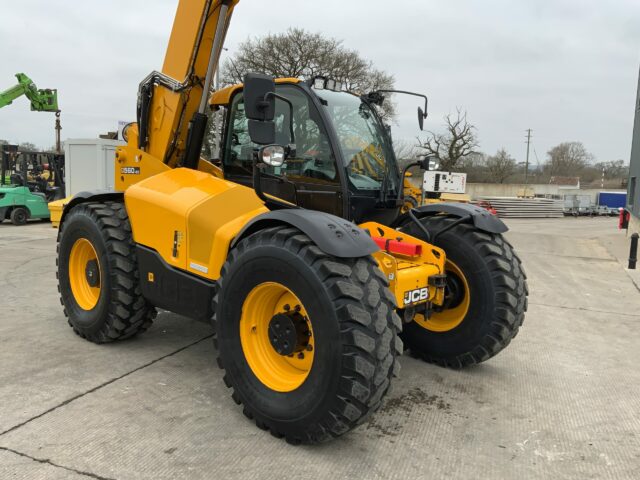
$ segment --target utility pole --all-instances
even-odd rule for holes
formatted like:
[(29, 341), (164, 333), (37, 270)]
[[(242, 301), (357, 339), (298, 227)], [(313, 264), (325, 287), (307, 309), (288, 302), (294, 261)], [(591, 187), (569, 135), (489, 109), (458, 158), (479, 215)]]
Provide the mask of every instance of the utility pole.
[(526, 130), (527, 134), (527, 149), (526, 153), (525, 170), (525, 182), (524, 180), (525, 186), (525, 196), (527, 195), (526, 188), (527, 190), (528, 180), (528, 174), (529, 156), (530, 148), (531, 134), (532, 130), (530, 128)]

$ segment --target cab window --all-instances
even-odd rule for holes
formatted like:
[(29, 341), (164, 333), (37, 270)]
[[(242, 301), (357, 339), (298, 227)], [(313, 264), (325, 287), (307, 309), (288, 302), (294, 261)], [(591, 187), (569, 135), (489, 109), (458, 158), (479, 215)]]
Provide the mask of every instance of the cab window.
[[(293, 105), (293, 125), (296, 149), (295, 154), (290, 156), (282, 167), (266, 167), (265, 171), (272, 175), (285, 176), (293, 182), (324, 184), (338, 184), (335, 159), (329, 143), (328, 136), (316, 108), (303, 90), (292, 85), (277, 85), (277, 92), (290, 100)], [(249, 136), (242, 94), (238, 94), (233, 99), (228, 120), (229, 130), (225, 143), (224, 158), (225, 176), (247, 176), (252, 174), (253, 152), (258, 146), (252, 143)], [(293, 143), (290, 132), (290, 112), (288, 104), (276, 98), (275, 118), (276, 135), (275, 144), (286, 145)]]

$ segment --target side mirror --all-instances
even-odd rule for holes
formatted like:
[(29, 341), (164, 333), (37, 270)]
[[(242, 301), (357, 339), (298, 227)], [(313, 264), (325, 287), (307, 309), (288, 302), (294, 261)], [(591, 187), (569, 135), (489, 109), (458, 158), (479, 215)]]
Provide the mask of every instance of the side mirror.
[(274, 167), (279, 167), (283, 165), (285, 160), (285, 147), (278, 145), (269, 145), (261, 148), (258, 153), (258, 157), (261, 162), (267, 165)]
[(266, 145), (274, 143), (275, 139), (275, 125), (273, 121), (275, 113), (275, 82), (273, 77), (267, 75), (255, 73), (247, 73), (244, 79), (244, 93), (245, 114), (248, 119), (248, 129), (250, 138), (255, 144)]
[(426, 117), (426, 115), (421, 107), (418, 107), (418, 121), (420, 130), (423, 131), (424, 121), (424, 120)]

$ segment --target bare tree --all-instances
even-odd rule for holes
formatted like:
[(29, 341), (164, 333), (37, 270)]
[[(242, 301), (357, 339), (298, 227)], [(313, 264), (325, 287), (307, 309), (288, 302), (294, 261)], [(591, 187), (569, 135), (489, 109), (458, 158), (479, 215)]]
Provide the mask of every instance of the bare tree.
[(604, 171), (604, 175), (605, 179), (620, 179), (628, 177), (629, 166), (622, 160), (614, 160), (616, 161), (599, 162), (595, 164), (595, 168), (600, 172)]
[(455, 116), (451, 114), (444, 117), (445, 123), (445, 133), (441, 133), (427, 132), (428, 138), (423, 141), (419, 139), (419, 148), (423, 149), (426, 154), (436, 157), (439, 161), (441, 170), (450, 171), (459, 170), (463, 159), (474, 153), (479, 144), (475, 132), (475, 127), (467, 121), (467, 113), (458, 108)]
[(419, 155), (419, 151), (416, 144), (410, 140), (402, 139), (394, 139), (393, 143), (393, 147), (396, 158), (398, 162), (399, 168), (402, 169), (408, 164), (416, 161)]
[[(313, 33), (297, 28), (291, 28), (284, 33), (272, 34), (257, 38), (250, 38), (240, 45), (237, 52), (224, 63), (222, 70), (222, 83), (228, 85), (242, 82), (245, 74), (249, 72), (259, 72), (278, 77), (311, 78), (315, 76), (324, 76), (342, 82), (348, 91), (359, 93), (365, 93), (379, 89), (392, 89), (394, 84), (393, 76), (381, 70), (374, 68), (372, 62), (362, 58), (357, 51), (346, 49), (341, 40), (326, 37), (319, 33)], [(386, 99), (381, 113), (387, 121), (394, 115), (393, 103)]]
[(593, 161), (593, 155), (589, 153), (581, 142), (564, 142), (551, 149), (548, 153), (548, 160), (544, 167), (550, 176), (579, 176), (582, 171)]
[(458, 171), (463, 172), (467, 174), (467, 182), (487, 182), (486, 164), (488, 156), (484, 153), (480, 151), (477, 151), (461, 159), (458, 168), (457, 166)]
[(29, 142), (23, 142), (19, 144), (18, 149), (19, 151), (24, 152), (33, 152), (40, 151), (37, 146), (33, 143)]
[(514, 172), (516, 168), (516, 161), (503, 147), (497, 151), (495, 155), (488, 157), (486, 161), (486, 165), (491, 181), (498, 183), (504, 183)]

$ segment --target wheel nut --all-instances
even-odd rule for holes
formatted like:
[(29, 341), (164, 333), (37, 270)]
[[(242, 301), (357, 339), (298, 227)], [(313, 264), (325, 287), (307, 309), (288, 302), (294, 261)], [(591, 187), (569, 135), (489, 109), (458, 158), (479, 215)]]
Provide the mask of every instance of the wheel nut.
[(308, 351), (312, 351), (313, 350), (313, 346), (309, 344), (309, 345), (306, 346), (306, 350)]
[(290, 311), (291, 308), (289, 304), (285, 304), (283, 308), (284, 308), (285, 311)]
[(304, 354), (305, 353), (302, 352), (298, 353), (298, 359), (304, 359)]

